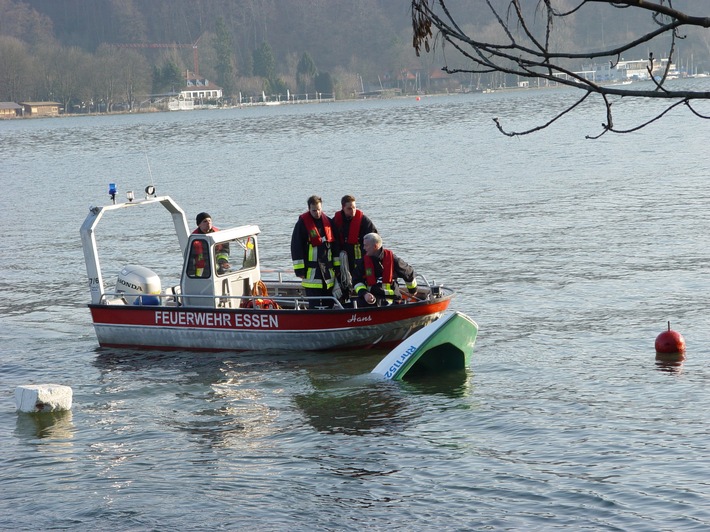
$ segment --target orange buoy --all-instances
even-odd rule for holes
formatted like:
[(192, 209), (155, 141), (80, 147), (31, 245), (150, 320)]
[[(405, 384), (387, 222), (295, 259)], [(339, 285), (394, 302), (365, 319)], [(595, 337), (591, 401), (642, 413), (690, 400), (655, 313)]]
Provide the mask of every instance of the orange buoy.
[(416, 98), (416, 101), (420, 101), (420, 97), (418, 95)]
[(685, 355), (686, 345), (684, 338), (679, 332), (670, 329), (670, 320), (668, 323), (668, 330), (663, 332), (656, 337), (655, 344), (656, 353), (662, 355)]

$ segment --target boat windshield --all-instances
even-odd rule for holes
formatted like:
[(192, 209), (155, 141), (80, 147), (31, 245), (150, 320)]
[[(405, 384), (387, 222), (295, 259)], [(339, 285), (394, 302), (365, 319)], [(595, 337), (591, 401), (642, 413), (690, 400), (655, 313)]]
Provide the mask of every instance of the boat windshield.
[[(216, 262), (218, 263), (217, 274), (221, 276), (230, 273), (240, 272), (246, 270), (256, 267), (257, 262), (256, 253), (256, 248), (253, 236), (248, 236), (231, 240), (222, 244), (215, 244), (215, 250)], [(226, 263), (219, 263), (226, 258)], [(229, 256), (230, 250), (232, 251), (232, 257)]]
[(246, 236), (215, 244), (211, 250), (207, 239), (196, 238), (192, 240), (186, 274), (191, 278), (210, 278), (213, 263), (218, 276), (236, 273), (256, 267), (257, 263), (255, 240), (253, 236)]

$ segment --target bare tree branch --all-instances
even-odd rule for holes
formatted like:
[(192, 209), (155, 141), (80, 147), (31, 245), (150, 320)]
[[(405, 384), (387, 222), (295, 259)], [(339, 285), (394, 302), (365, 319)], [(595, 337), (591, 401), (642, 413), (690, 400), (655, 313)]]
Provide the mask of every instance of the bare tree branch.
[(531, 129), (520, 132), (509, 132), (504, 130), (500, 123), (498, 118), (493, 118), (494, 121), (499, 131), (505, 135), (511, 137), (524, 135), (536, 132), (546, 128), (553, 123), (566, 114), (570, 112), (588, 98), (592, 93), (588, 92), (576, 102), (565, 109), (556, 116), (546, 123), (540, 126), (535, 127)]
[[(696, 117), (709, 118), (691, 108), (690, 102), (694, 100), (710, 100), (710, 91), (678, 90), (667, 84), (676, 51), (676, 40), (686, 38), (678, 32), (682, 28), (710, 28), (710, 17), (690, 15), (674, 8), (672, 0), (578, 0), (576, 4), (563, 10), (559, 7), (568, 3), (561, 0), (539, 0), (532, 11), (527, 0), (485, 1), (475, 4), (487, 8), (490, 20), (499, 30), (495, 38), (481, 30), (463, 30), (445, 0), (411, 0), (413, 45), (418, 56), (422, 50), (430, 52), (439, 44), (452, 46), (469, 64), (465, 67), (451, 67), (447, 64), (443, 70), (449, 73), (485, 74), (498, 73), (536, 81), (547, 86), (565, 86), (584, 91), (585, 95), (545, 124), (525, 131), (511, 133), (504, 130), (498, 119), (494, 120), (499, 131), (510, 136), (529, 134), (549, 126), (595, 93), (604, 103), (607, 117), (600, 134), (589, 138), (598, 138), (607, 132), (626, 133), (636, 131), (661, 118), (674, 108), (684, 103)], [(603, 4), (605, 8), (617, 10), (621, 13), (633, 10), (649, 13), (654, 28), (633, 36), (624, 43), (603, 49), (573, 50), (569, 43), (557, 38), (558, 28), (562, 22), (574, 22), (574, 17), (584, 17), (593, 4)], [(653, 118), (635, 127), (620, 130), (614, 127), (611, 96), (669, 100), (669, 104)], [(658, 44), (662, 38), (666, 56), (656, 59), (649, 53), (648, 64), (642, 75), (653, 82), (650, 87), (634, 87), (622, 83), (622, 56), (642, 45)], [(596, 70), (585, 72), (583, 61), (602, 61), (609, 65), (597, 79)]]

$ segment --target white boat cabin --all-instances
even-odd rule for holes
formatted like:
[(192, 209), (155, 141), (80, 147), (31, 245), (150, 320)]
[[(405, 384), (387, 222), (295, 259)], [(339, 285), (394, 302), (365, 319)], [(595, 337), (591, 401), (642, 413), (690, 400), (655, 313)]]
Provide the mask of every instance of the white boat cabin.
[(182, 303), (187, 306), (224, 307), (240, 306), (240, 297), (252, 295), (252, 291), (261, 279), (257, 239), (260, 229), (255, 225), (248, 225), (206, 234), (191, 234), (187, 245), (181, 279), (180, 290), (182, 294)]

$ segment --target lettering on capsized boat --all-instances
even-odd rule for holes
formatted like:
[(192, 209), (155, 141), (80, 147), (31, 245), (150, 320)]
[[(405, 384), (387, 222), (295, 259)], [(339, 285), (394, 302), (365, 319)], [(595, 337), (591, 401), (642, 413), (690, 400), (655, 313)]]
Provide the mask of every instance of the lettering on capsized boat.
[(389, 369), (384, 375), (385, 378), (391, 378), (410, 356), (416, 352), (417, 348), (415, 345), (411, 345), (405, 352), (400, 355), (399, 359), (395, 361)]
[(185, 326), (197, 326), (227, 328), (250, 328), (267, 329), (279, 327), (278, 316), (262, 314), (225, 314), (206, 312), (195, 312), (191, 311), (179, 313), (167, 311), (155, 311), (155, 325), (162, 325)]

